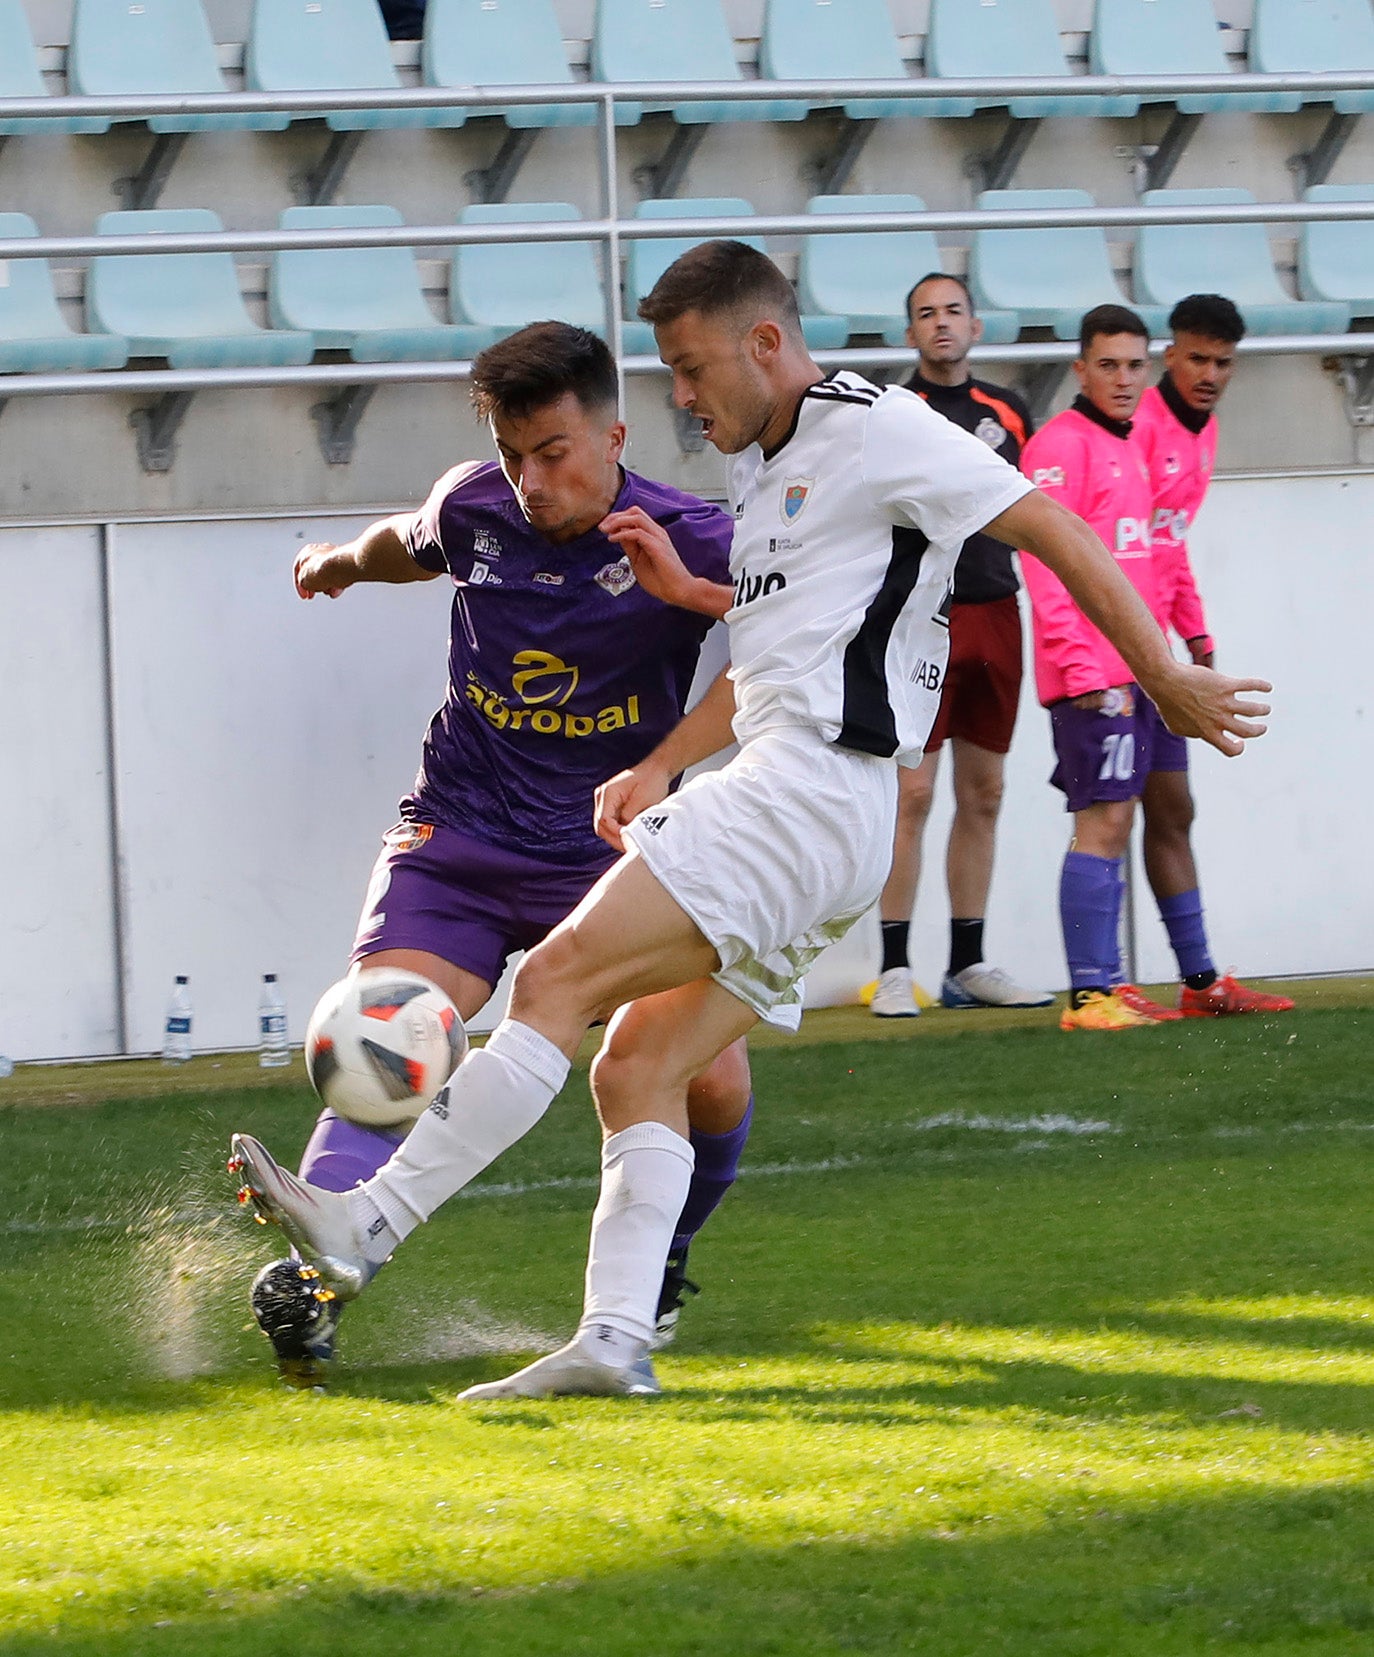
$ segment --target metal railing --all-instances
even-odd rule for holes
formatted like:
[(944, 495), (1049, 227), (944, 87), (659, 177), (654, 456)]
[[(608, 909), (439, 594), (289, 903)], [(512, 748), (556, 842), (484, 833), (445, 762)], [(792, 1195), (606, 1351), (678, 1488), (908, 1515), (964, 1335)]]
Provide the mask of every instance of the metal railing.
[[(242, 92), (179, 95), (0, 99), (0, 122), (91, 117), (133, 122), (155, 116), (279, 113), (311, 118), (335, 111), (406, 110), (462, 107), (472, 112), (541, 104), (590, 104), (596, 107), (601, 217), (586, 220), (475, 225), (449, 224), (347, 229), (235, 231), (176, 234), (0, 238), (0, 259), (65, 259), (189, 252), (267, 253), (295, 249), (402, 247), (421, 249), (517, 242), (598, 242), (605, 258), (606, 335), (624, 375), (661, 372), (658, 358), (624, 354), (618, 272), (622, 243), (644, 239), (697, 239), (741, 233), (787, 237), (893, 230), (968, 232), (984, 229), (1095, 228), (1236, 223), (1293, 224), (1374, 219), (1374, 202), (964, 210), (929, 210), (918, 213), (778, 214), (739, 218), (636, 219), (619, 216), (617, 105), (663, 106), (727, 102), (802, 102), (824, 107), (867, 98), (915, 102), (970, 100), (995, 108), (1020, 98), (1136, 98), (1170, 102), (1190, 94), (1298, 94), (1309, 102), (1329, 101), (1343, 92), (1374, 92), (1374, 72), (1357, 73), (1022, 77), (984, 79), (586, 83), (488, 88), (460, 87), (272, 93)], [(471, 364), (452, 361), (435, 363), (317, 364), (293, 368), (166, 369), (7, 375), (0, 379), (0, 398), (117, 391), (140, 394), (250, 386), (347, 385), (462, 379)], [(1357, 334), (1252, 337), (1241, 344), (1246, 354), (1370, 355), (1374, 336)], [(1076, 347), (1058, 341), (975, 347), (975, 361), (1037, 364), (1069, 360)], [(915, 352), (876, 347), (816, 352), (825, 366), (908, 366)]]

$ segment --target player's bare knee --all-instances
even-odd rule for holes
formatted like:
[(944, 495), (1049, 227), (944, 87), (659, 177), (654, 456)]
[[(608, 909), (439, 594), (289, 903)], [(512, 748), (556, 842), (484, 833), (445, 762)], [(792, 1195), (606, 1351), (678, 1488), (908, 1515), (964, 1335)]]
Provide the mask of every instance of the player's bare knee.
[(923, 826), (929, 815), (932, 806), (934, 789), (932, 777), (921, 769), (903, 768), (899, 774), (897, 817), (899, 828), (915, 829)]
[(570, 931), (558, 928), (523, 957), (517, 970), (512, 990), (511, 1015), (518, 1017), (520, 1008), (526, 1006), (543, 1008), (568, 1007), (584, 1012), (588, 1022), (601, 1010), (587, 1001), (590, 975), (575, 938)]
[(699, 1072), (689, 1083), (687, 1095), (688, 1118), (693, 1128), (707, 1134), (726, 1134), (739, 1125), (747, 1108), (751, 1089), (751, 1080), (747, 1057), (742, 1043), (735, 1043), (718, 1056), (705, 1070)]

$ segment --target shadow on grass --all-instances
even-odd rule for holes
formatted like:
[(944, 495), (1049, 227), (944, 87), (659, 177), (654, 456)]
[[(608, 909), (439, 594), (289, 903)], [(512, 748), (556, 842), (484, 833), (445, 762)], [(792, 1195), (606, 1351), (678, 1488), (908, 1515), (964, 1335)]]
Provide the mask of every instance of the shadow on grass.
[(0, 1638), (2, 1657), (450, 1657), (827, 1657), (910, 1657), (1194, 1657), (1201, 1651), (1249, 1650), (1323, 1657), (1366, 1652), (1374, 1640), (1374, 1591), (1368, 1563), (1374, 1531), (1374, 1493), (1331, 1486), (1296, 1494), (1272, 1490), (1207, 1495), (1196, 1500), (1102, 1504), (1092, 1493), (1072, 1492), (1044, 1523), (1023, 1529), (973, 1516), (930, 1524), (914, 1534), (755, 1546), (703, 1523), (683, 1528), (683, 1547), (643, 1567), (501, 1588), (472, 1579), (439, 1545), (408, 1584), (258, 1579), (236, 1591), (187, 1578), (151, 1584), (137, 1604), (86, 1605), (80, 1625)]

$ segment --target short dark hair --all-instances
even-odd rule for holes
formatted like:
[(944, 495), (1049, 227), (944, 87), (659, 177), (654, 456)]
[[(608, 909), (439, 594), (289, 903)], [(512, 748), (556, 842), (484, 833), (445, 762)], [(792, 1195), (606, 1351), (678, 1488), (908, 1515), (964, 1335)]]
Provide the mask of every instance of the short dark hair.
[(470, 380), (470, 398), (479, 417), (485, 420), (497, 415), (520, 421), (571, 393), (588, 413), (617, 407), (618, 384), (614, 360), (606, 343), (593, 332), (557, 320), (535, 322), (480, 352), (474, 360)]
[(970, 316), (976, 315), (976, 307), (971, 290), (967, 282), (960, 276), (939, 270), (935, 270), (927, 273), (916, 282), (907, 293), (905, 303), (905, 312), (909, 323), (913, 320), (912, 303), (918, 290), (928, 283), (935, 281), (948, 281), (962, 289), (967, 303)]
[(1170, 331), (1192, 333), (1209, 339), (1231, 344), (1237, 343), (1246, 335), (1246, 325), (1241, 313), (1233, 301), (1219, 294), (1201, 293), (1187, 295), (1175, 305), (1168, 318)]
[(692, 310), (709, 317), (754, 308), (765, 310), (797, 339), (802, 339), (799, 309), (792, 285), (768, 256), (739, 240), (712, 240), (692, 246), (669, 266), (638, 306), (638, 317), (654, 325), (672, 322)]
[(1149, 330), (1142, 318), (1134, 311), (1121, 304), (1109, 303), (1091, 308), (1081, 319), (1079, 334), (1080, 353), (1085, 356), (1095, 337), (1129, 334), (1149, 341)]

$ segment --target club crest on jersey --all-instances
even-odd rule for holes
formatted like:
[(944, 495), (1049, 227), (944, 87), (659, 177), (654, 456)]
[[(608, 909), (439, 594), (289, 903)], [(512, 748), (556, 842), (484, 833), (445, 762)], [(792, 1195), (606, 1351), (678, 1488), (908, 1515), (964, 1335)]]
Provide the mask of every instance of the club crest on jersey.
[(784, 484), (781, 505), (781, 513), (783, 521), (790, 524), (798, 518), (805, 507), (815, 484), (815, 478), (798, 478), (786, 480)]
[(626, 557), (616, 562), (605, 566), (594, 576), (595, 583), (613, 597), (620, 596), (636, 584), (636, 578)]
[(1007, 430), (995, 419), (989, 416), (981, 419), (972, 434), (993, 449), (1001, 447), (1008, 436)]

